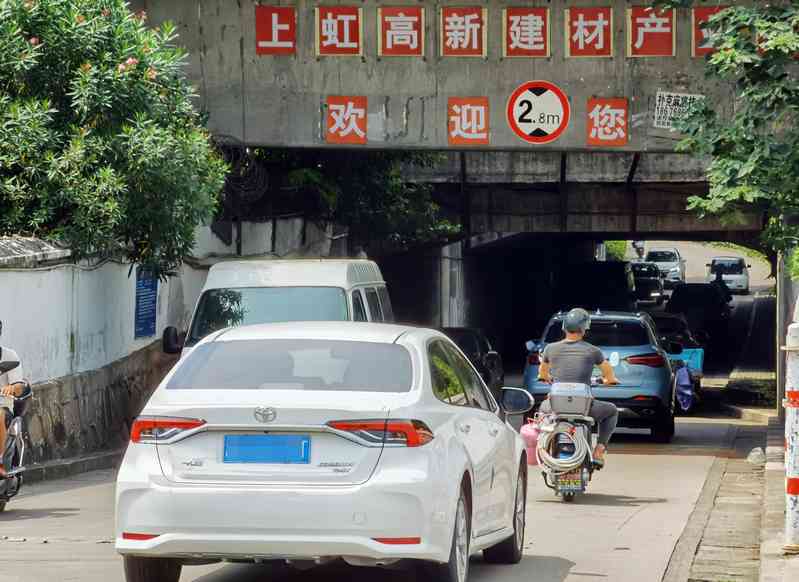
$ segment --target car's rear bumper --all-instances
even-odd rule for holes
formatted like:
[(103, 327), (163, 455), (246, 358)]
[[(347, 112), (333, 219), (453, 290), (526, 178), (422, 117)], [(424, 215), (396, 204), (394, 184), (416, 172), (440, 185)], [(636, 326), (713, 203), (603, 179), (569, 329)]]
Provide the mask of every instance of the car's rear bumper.
[[(394, 459), (385, 459), (384, 470), (377, 470), (370, 480), (361, 485), (297, 486), (265, 486), (233, 484), (176, 484), (151, 470), (148, 475), (137, 471), (136, 459), (124, 460), (117, 483), (116, 524), (116, 550), (126, 555), (201, 559), (307, 559), (349, 557), (381, 561), (407, 558), (446, 561), (450, 553), (455, 502), (449, 498), (456, 494), (457, 484), (447, 483), (444, 470), (430, 471), (430, 460), (422, 454), (401, 464), (399, 455)], [(156, 536), (151, 539), (125, 539), (126, 534)]]

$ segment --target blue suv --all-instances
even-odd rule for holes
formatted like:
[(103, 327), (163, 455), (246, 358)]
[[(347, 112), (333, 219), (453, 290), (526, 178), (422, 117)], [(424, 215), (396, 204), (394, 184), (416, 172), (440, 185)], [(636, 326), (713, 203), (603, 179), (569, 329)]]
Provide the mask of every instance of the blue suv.
[[(668, 355), (682, 353), (682, 346), (676, 343), (658, 340), (655, 324), (648, 314), (623, 312), (596, 312), (591, 314), (591, 326), (584, 339), (600, 348), (613, 367), (620, 384), (616, 386), (599, 386), (592, 389), (597, 399), (614, 403), (619, 409), (619, 426), (633, 428), (650, 428), (653, 438), (659, 442), (670, 442), (675, 432), (676, 380)], [(563, 339), (562, 323), (566, 313), (560, 312), (551, 318), (540, 341), (527, 342), (528, 355), (524, 375), (524, 386), (534, 397), (537, 405), (544, 400), (551, 386), (538, 381), (539, 355), (546, 345)], [(597, 368), (595, 375), (601, 375)]]

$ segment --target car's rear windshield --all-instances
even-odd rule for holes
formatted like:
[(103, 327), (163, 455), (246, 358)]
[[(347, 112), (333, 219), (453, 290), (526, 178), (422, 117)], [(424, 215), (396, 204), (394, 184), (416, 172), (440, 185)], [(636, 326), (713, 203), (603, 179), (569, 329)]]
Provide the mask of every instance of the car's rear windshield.
[(635, 277), (659, 277), (659, 270), (656, 265), (642, 264), (637, 264), (633, 263), (632, 267)]
[(214, 289), (206, 291), (200, 299), (196, 314), (187, 338), (186, 345), (191, 346), (210, 333), (229, 327), (243, 325), (297, 321), (345, 321), (349, 318), (346, 297), (343, 289), (334, 287), (254, 287), (252, 288), (234, 288)]
[[(647, 345), (651, 343), (644, 325), (637, 321), (605, 320), (592, 320), (591, 325), (585, 336), (585, 340), (594, 345), (602, 347), (622, 347)], [(552, 343), (564, 339), (565, 335), (560, 321), (555, 321), (548, 330), (545, 342)]]
[(672, 251), (652, 251), (647, 254), (646, 259), (647, 261), (658, 262), (673, 262), (677, 260), (677, 255)]
[(714, 259), (711, 264), (711, 273), (732, 274), (742, 274), (744, 270), (744, 261), (740, 259)]
[(305, 339), (271, 339), (259, 340), (217, 341), (199, 345), (186, 357), (167, 384), (167, 389), (232, 390), (250, 389), (269, 390), (293, 390), (391, 392), (409, 392), (412, 380), (412, 367), (409, 351), (400, 345), (383, 343)]

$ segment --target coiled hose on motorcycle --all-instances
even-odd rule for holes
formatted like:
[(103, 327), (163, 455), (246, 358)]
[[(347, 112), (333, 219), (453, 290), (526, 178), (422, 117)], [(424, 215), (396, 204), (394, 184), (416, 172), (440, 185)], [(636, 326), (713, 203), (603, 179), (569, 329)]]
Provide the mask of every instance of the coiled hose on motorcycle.
[[(571, 424), (560, 422), (550, 428), (542, 428), (537, 445), (537, 452), (540, 461), (555, 473), (567, 473), (575, 470), (582, 466), (586, 457), (589, 453), (589, 445), (582, 431), (575, 431)], [(574, 453), (569, 458), (556, 458), (550, 454), (552, 444), (559, 435), (564, 435), (574, 443)]]

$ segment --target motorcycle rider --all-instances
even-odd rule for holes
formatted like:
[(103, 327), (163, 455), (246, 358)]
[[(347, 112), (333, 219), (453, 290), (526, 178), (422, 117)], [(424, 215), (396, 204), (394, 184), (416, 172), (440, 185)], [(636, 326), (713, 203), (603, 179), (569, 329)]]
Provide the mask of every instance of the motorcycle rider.
[[(17, 367), (3, 374), (0, 374), (0, 396), (11, 397), (21, 397), (30, 389), (24, 378), (24, 374), (21, 363)], [(0, 478), (6, 477), (6, 470), (2, 453), (5, 449), (6, 438), (8, 429), (14, 416), (14, 411), (0, 404)], [(16, 352), (6, 347), (2, 347), (2, 361), (20, 361)]]
[[(585, 341), (584, 337), (590, 326), (590, 315), (585, 309), (575, 308), (568, 312), (563, 321), (564, 340), (547, 345), (541, 355), (541, 362), (539, 370), (539, 381), (550, 383), (554, 381), (565, 383), (577, 383), (590, 385), (594, 365), (601, 369), (603, 385), (615, 385), (619, 384), (612, 367), (599, 348)], [(593, 400), (589, 413), (598, 425), (598, 441), (593, 457), (596, 464), (600, 467), (604, 465), (604, 458), (608, 444), (618, 422), (618, 410), (614, 404), (597, 400)], [(542, 412), (552, 411), (548, 400), (542, 404)]]

